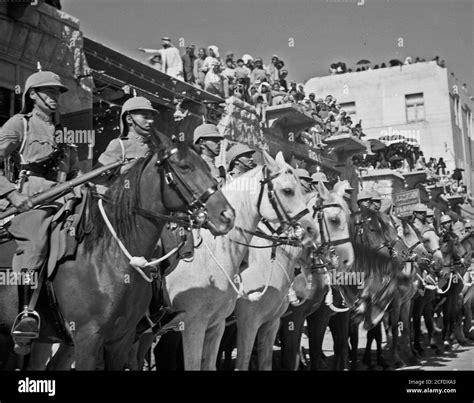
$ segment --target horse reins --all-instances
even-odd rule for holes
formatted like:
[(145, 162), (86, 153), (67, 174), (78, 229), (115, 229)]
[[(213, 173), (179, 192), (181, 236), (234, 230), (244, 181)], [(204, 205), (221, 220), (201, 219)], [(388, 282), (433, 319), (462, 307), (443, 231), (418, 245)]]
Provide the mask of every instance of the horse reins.
[[(262, 169), (263, 177), (260, 181), (260, 189), (257, 204), (257, 211), (260, 218), (260, 222), (270, 231), (271, 236), (259, 229), (252, 231), (236, 226), (235, 228), (247, 234), (271, 241), (273, 245), (265, 246), (258, 246), (247, 243), (239, 242), (231, 239), (232, 242), (240, 245), (259, 249), (272, 248), (272, 259), (275, 259), (275, 251), (277, 246), (285, 245), (294, 246), (301, 246), (301, 240), (304, 234), (304, 230), (297, 221), (309, 213), (309, 210), (306, 208), (294, 216), (290, 216), (285, 209), (281, 200), (278, 196), (274, 189), (273, 180), (277, 178), (283, 174), (283, 170), (271, 176), (268, 168), (265, 164)], [(268, 190), (267, 194), (269, 201), (279, 220), (280, 227), (276, 229), (272, 226), (268, 219), (263, 216), (261, 212), (261, 205), (266, 186)], [(286, 230), (293, 230), (293, 236), (281, 236)]]
[[(210, 187), (199, 196), (196, 195), (184, 179), (182, 175), (176, 170), (170, 157), (174, 155), (179, 151), (177, 147), (173, 147), (164, 154), (161, 159), (156, 160), (155, 166), (164, 168), (160, 170), (161, 178), (162, 189), (165, 183), (176, 191), (179, 197), (185, 202), (188, 207), (187, 217), (189, 221), (182, 220), (173, 215), (166, 215), (145, 210), (139, 206), (135, 209), (137, 214), (156, 222), (166, 221), (173, 222), (188, 228), (199, 228), (208, 221), (208, 213), (205, 205), (208, 199), (218, 190), (218, 183), (213, 179), (214, 185)], [(163, 200), (163, 206), (167, 208)]]

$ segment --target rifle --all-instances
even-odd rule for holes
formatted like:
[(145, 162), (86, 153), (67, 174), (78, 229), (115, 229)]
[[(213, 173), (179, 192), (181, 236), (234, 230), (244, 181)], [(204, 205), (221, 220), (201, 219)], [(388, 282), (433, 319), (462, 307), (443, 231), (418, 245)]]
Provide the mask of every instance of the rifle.
[[(124, 159), (106, 165), (93, 170), (71, 180), (53, 187), (50, 189), (32, 197), (31, 201), (34, 207), (43, 204), (53, 201), (70, 192), (73, 188), (78, 186), (93, 179), (117, 168), (128, 162), (131, 159)], [(17, 207), (11, 207), (0, 214), (0, 220), (15, 214), (18, 212)]]

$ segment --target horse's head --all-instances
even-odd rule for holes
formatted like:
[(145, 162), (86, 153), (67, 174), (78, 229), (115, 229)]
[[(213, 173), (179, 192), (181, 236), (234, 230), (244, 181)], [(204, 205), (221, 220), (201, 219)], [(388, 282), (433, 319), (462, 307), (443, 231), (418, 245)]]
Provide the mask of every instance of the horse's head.
[(349, 228), (349, 222), (350, 212), (345, 201), (344, 202), (343, 196), (345, 189), (337, 186), (336, 190), (330, 192), (322, 183), (318, 183), (317, 188), (317, 196), (313, 198), (310, 202), (314, 218), (318, 227), (317, 244), (322, 245), (326, 244), (333, 249), (338, 257), (338, 264), (337, 269), (344, 271), (349, 269), (352, 265), (354, 261), (354, 250), (350, 239)]
[[(156, 166), (161, 174), (162, 181), (161, 186), (163, 190), (161, 194), (164, 207), (168, 210), (189, 213), (194, 223), (210, 230), (213, 235), (223, 235), (229, 232), (234, 225), (235, 215), (234, 210), (222, 193), (218, 188), (217, 183), (211, 174), (207, 165), (194, 148), (172, 142), (161, 136), (162, 145), (157, 154)], [(143, 188), (146, 195), (149, 190)]]
[(399, 218), (391, 214), (391, 218), (397, 230), (399, 236), (405, 244), (408, 249), (409, 255), (410, 257), (414, 257), (417, 262), (427, 261), (431, 259), (431, 253), (427, 249), (416, 231), (411, 225), (407, 219)]
[(316, 228), (305, 202), (300, 183), (294, 172), (293, 168), (286, 163), (281, 152), (274, 159), (264, 151), (263, 153), (265, 165), (260, 168), (262, 176), (260, 180), (260, 188), (257, 203), (257, 208), (262, 220), (262, 221), (280, 225), (280, 233), (287, 230), (294, 233), (301, 232), (305, 233), (301, 236), (302, 244), (305, 245), (314, 242), (316, 235)]

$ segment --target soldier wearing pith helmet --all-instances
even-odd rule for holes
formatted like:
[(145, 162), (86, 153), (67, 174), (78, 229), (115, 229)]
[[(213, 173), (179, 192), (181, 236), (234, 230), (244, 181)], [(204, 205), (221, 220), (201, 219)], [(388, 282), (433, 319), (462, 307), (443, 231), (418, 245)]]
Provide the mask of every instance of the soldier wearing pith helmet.
[(14, 217), (9, 228), (9, 232), (17, 242), (18, 247), (12, 263), (13, 270), (26, 280), (18, 288), (20, 311), (12, 328), (12, 336), (15, 343), (14, 349), (19, 354), (27, 354), (30, 349), (31, 341), (39, 336), (40, 318), (32, 302), (33, 284), (25, 279), (32, 279), (42, 266), (46, 257), (49, 243), (49, 228), (54, 215), (66, 199), (72, 199), (76, 196), (72, 193), (44, 207), (31, 210), (33, 206), (29, 197), (47, 190), (59, 183), (72, 178), (80, 174), (79, 164), (75, 148), (68, 145), (56, 143), (56, 133), (55, 116), (58, 112), (60, 96), (68, 90), (57, 74), (49, 71), (40, 71), (29, 76), (26, 81), (22, 98), (22, 108), (20, 112), (9, 119), (0, 130), (0, 198), (10, 203), (21, 213)]
[(413, 221), (415, 225), (419, 224), (420, 225), (425, 225), (426, 223), (426, 214), (428, 209), (426, 205), (422, 203), (418, 203), (412, 208), (413, 214)]
[(253, 159), (254, 150), (244, 144), (236, 144), (227, 151), (226, 156), (226, 160), (228, 164), (228, 173), (232, 178), (236, 178), (246, 172), (252, 169), (256, 166)]
[(299, 179), (304, 192), (307, 193), (311, 193), (309, 192), (313, 191), (312, 186), (312, 179), (309, 173), (306, 169), (299, 168), (294, 170), (296, 175)]
[(130, 158), (132, 159), (129, 163), (122, 166), (119, 173), (124, 173), (128, 171), (139, 158), (143, 158), (153, 152), (154, 148), (154, 143), (152, 127), (154, 123), (155, 118), (159, 112), (154, 108), (149, 100), (144, 97), (138, 96), (131, 98), (124, 102), (121, 110), (120, 119), (120, 136), (110, 142), (107, 148), (99, 157), (98, 162), (103, 165), (106, 165), (121, 159)]
[(201, 148), (201, 156), (208, 165), (211, 171), (212, 175), (218, 182), (222, 184), (223, 180), (218, 169), (215, 164), (215, 158), (220, 154), (222, 142), (224, 140), (224, 136), (220, 133), (215, 125), (205, 123), (195, 128), (193, 136), (194, 144)]

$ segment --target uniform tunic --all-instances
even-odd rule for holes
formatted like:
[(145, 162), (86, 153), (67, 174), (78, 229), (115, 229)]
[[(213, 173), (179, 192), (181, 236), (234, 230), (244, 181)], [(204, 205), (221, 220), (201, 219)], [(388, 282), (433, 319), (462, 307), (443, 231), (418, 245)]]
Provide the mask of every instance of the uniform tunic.
[[(22, 114), (18, 114), (9, 119), (0, 130), (0, 163), (4, 163), (9, 156), (16, 151), (20, 151), (23, 143), (22, 155), (24, 164), (33, 163), (51, 154), (56, 146), (55, 135), (55, 127), (50, 117), (38, 109), (34, 109), (27, 117), (27, 123), (26, 128)], [(13, 260), (13, 268), (16, 272), (22, 269), (36, 270), (40, 268), (48, 253), (48, 231), (55, 209), (47, 208), (29, 210), (14, 217), (8, 230), (18, 243), (18, 248)], [(23, 194), (31, 196), (49, 189), (58, 182), (38, 176), (29, 176), (18, 191)], [(79, 171), (77, 154), (73, 148), (69, 148), (58, 163), (59, 170), (67, 174)], [(0, 199), (4, 199), (10, 193), (18, 188), (12, 183), (0, 171)], [(58, 203), (63, 202), (64, 198), (56, 201)]]
[[(109, 144), (106, 150), (99, 156), (98, 162), (105, 165), (115, 162), (123, 158), (130, 158), (139, 159), (148, 156), (152, 151), (150, 145), (151, 145), (151, 141), (135, 133), (129, 133), (128, 136), (120, 139), (113, 139)], [(121, 167), (120, 172), (122, 174), (128, 171), (135, 164), (136, 160), (133, 160)]]

